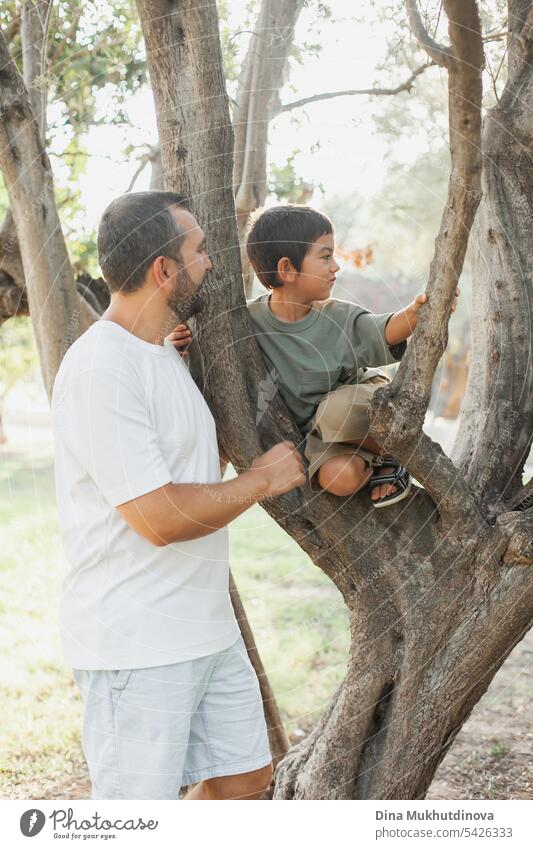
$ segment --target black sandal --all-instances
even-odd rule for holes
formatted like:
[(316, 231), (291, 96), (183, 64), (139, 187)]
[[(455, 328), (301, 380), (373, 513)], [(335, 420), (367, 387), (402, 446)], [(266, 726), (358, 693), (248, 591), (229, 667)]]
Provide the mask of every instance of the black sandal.
[(374, 507), (378, 508), (391, 505), (397, 503), (405, 498), (409, 495), (411, 489), (412, 481), (410, 474), (404, 466), (391, 456), (384, 457), (375, 457), (379, 461), (379, 466), (390, 466), (394, 468), (394, 472), (387, 474), (378, 474), (374, 473), (368, 484), (371, 493), (374, 488), (385, 484), (389, 484), (397, 487), (396, 491), (377, 500), (371, 500)]

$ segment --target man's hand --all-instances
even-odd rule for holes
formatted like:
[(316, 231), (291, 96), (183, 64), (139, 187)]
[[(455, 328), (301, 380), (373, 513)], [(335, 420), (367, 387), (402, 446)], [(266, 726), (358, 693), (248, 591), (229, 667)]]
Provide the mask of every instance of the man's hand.
[(262, 491), (261, 498), (274, 497), (287, 492), (305, 483), (305, 476), (302, 460), (293, 442), (285, 441), (277, 444), (269, 450), (256, 458), (252, 463), (248, 473), (256, 476)]
[(117, 507), (125, 522), (144, 539), (156, 546), (162, 546), (177, 542), (199, 538), (225, 526), (255, 503), (269, 497), (275, 497), (305, 483), (302, 461), (292, 442), (282, 442), (255, 459), (250, 468), (228, 481), (209, 484), (192, 483), (182, 484), (169, 483)]
[(189, 353), (186, 349), (192, 340), (192, 334), (187, 324), (179, 324), (164, 340), (168, 339), (173, 345), (180, 355), (181, 357), (185, 358), (189, 357)]

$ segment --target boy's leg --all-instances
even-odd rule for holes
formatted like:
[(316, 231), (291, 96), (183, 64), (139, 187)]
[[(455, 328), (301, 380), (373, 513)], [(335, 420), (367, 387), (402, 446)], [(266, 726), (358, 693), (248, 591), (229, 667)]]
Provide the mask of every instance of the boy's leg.
[[(389, 378), (379, 375), (362, 384), (344, 386), (328, 394), (319, 405), (313, 424), (324, 443), (342, 443), (355, 446), (375, 455), (383, 455), (388, 453), (368, 434), (368, 423), (367, 410), (375, 391), (382, 385), (390, 382)], [(354, 461), (341, 468), (343, 457), (327, 458), (324, 463), (325, 471), (320, 476), (320, 470), (317, 476), (318, 481), (324, 489), (338, 495), (348, 495), (354, 493), (367, 484), (372, 476), (369, 469), (365, 468), (365, 477), (361, 480), (360, 459), (355, 454), (350, 456)], [(385, 484), (379, 487), (374, 487), (371, 493), (371, 499), (375, 501), (396, 491), (397, 487), (391, 484)], [(388, 474), (395, 470), (388, 466), (379, 466), (372, 471), (376, 476)], [(311, 442), (316, 453), (316, 435)]]
[(368, 484), (374, 471), (360, 455), (353, 453), (328, 458), (320, 467), (317, 474), (318, 482), (323, 490), (338, 496), (347, 496), (355, 493)]
[[(387, 453), (378, 444), (373, 438), (369, 437), (362, 440), (351, 440), (350, 444), (368, 449), (377, 455), (382, 455)], [(398, 487), (391, 484), (385, 484), (373, 489), (370, 497), (374, 502), (385, 496), (397, 491)], [(388, 474), (394, 471), (394, 468), (389, 466), (380, 466), (373, 470), (376, 476)]]

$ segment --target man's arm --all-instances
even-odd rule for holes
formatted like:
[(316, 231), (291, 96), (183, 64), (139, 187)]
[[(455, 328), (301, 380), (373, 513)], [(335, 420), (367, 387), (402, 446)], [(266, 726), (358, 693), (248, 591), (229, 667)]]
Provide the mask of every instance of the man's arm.
[(220, 441), (218, 439), (218, 433), (217, 438), (219, 458), (221, 477), (223, 477), (226, 469), (229, 462), (229, 459), (223, 450), (220, 445)]
[(302, 461), (292, 442), (282, 442), (254, 460), (250, 469), (229, 481), (212, 484), (177, 484), (169, 483), (153, 491), (118, 506), (119, 512), (131, 528), (155, 546), (164, 546), (171, 543), (199, 538), (225, 526), (255, 503), (267, 497), (274, 497), (304, 484), (305, 478)]

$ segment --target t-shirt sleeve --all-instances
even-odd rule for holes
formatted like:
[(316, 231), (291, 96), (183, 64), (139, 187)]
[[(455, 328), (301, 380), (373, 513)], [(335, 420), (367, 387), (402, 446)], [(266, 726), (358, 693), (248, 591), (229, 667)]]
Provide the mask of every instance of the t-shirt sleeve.
[(77, 460), (92, 478), (107, 501), (114, 507), (159, 488), (173, 480), (160, 448), (156, 431), (150, 418), (147, 399), (140, 380), (135, 372), (103, 368), (95, 368), (77, 375), (70, 382), (54, 414), (54, 421), (59, 436)]
[(376, 314), (361, 311), (354, 314), (352, 322), (353, 344), (358, 367), (377, 367), (392, 364), (401, 360), (407, 347), (406, 341), (390, 346), (387, 342), (385, 335), (385, 329), (388, 322), (395, 313)]

